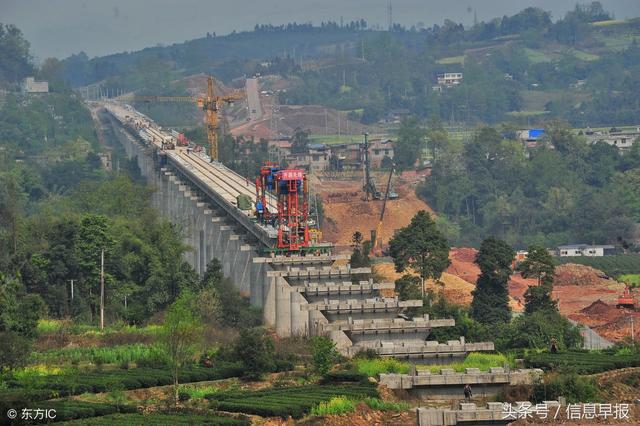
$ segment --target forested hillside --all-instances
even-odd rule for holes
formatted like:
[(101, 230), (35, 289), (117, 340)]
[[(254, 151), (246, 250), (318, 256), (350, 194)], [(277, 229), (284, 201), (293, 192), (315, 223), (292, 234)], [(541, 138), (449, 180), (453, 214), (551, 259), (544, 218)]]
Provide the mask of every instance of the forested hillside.
[[(528, 8), (513, 16), (498, 18), (466, 28), (449, 20), (430, 28), (394, 26), (391, 32), (370, 29), (364, 20), (341, 25), (331, 22), (316, 26), (301, 24), (255, 26), (255, 31), (219, 36), (209, 33), (207, 37), (169, 46), (90, 59), (81, 53), (62, 61), (58, 76), (74, 86), (100, 82), (107, 88), (153, 94), (175, 94), (184, 92), (184, 87), (168, 84), (172, 80), (198, 73), (211, 73), (224, 82), (256, 73), (277, 74), (286, 78), (291, 88), (280, 96), (281, 103), (325, 105), (346, 111), (364, 123), (375, 122), (393, 110), (406, 109), (421, 117), (436, 117), (454, 123), (476, 124), (509, 121), (533, 123), (555, 118), (565, 119), (579, 127), (633, 124), (640, 110), (637, 97), (640, 61), (638, 42), (640, 38), (640, 20), (614, 21), (598, 2), (579, 6), (554, 23), (549, 13), (537, 8)], [(464, 72), (464, 83), (441, 92), (433, 90), (438, 72)]]
[(547, 126), (548, 137), (542, 146), (533, 150), (524, 148), (521, 143), (504, 137), (498, 129), (490, 127), (480, 128), (470, 143), (450, 140), (443, 129), (432, 126), (427, 132), (435, 151), (434, 165), (430, 178), (418, 188), (418, 194), (426, 199), (435, 210), (444, 214), (453, 222), (451, 226), (453, 239), (460, 245), (477, 245), (485, 235), (496, 235), (517, 248), (535, 244), (551, 247), (573, 241), (593, 243), (609, 243), (628, 248), (638, 236), (637, 225), (640, 221), (640, 142), (636, 142), (630, 152), (620, 155), (616, 148), (605, 143), (588, 145), (565, 124), (556, 122)]
[[(150, 207), (149, 189), (139, 179), (135, 167), (114, 152), (118, 170), (110, 171), (104, 168), (100, 156), (113, 148), (97, 137), (90, 111), (75, 93), (62, 86), (54, 94), (25, 95), (12, 91), (5, 95), (0, 106), (0, 307), (0, 340), (20, 342), (33, 337), (33, 331), (22, 319), (44, 316), (51, 318), (71, 318), (91, 324), (96, 324), (99, 298), (100, 251), (105, 252), (105, 284), (107, 288), (107, 321), (142, 322), (174, 301), (181, 289), (195, 285), (195, 272), (181, 259), (186, 247), (181, 243), (180, 230), (161, 219)], [(23, 77), (34, 70), (26, 42), (17, 28), (6, 27), (6, 36), (0, 38), (3, 71), (0, 77), (0, 86), (15, 90)], [(3, 357), (18, 356), (24, 346), (17, 343), (2, 353)], [(71, 280), (74, 280), (73, 300), (70, 293)]]

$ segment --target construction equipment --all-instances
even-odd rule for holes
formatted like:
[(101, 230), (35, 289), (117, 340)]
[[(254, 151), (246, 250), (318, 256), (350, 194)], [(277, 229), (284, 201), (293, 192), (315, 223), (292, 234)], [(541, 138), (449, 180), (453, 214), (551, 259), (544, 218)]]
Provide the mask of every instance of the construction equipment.
[[(210, 151), (209, 155), (212, 161), (218, 161), (218, 137), (217, 133), (219, 120), (218, 119), (218, 114), (221, 102), (232, 103), (233, 101), (242, 99), (246, 96), (238, 92), (223, 96), (217, 96), (215, 93), (214, 80), (212, 76), (208, 76), (207, 81), (207, 94), (203, 97), (179, 96), (123, 96), (116, 99), (122, 100), (130, 100), (136, 102), (190, 102), (195, 103), (205, 112), (205, 120), (207, 128), (207, 136), (210, 147)], [(184, 144), (186, 139), (178, 138), (178, 145)]]
[[(382, 256), (382, 245), (383, 245), (381, 233), (382, 231), (382, 225), (386, 208), (386, 203), (389, 198), (391, 181), (392, 176), (395, 170), (395, 166), (392, 166), (388, 177), (386, 190), (385, 193), (379, 221), (375, 231), (372, 232), (372, 241), (373, 243), (371, 248), (372, 252), (376, 256)], [(397, 193), (396, 196), (397, 199)]]
[(623, 293), (618, 297), (616, 306), (619, 308), (626, 308), (636, 310), (640, 310), (640, 296), (635, 288), (630, 287), (632, 286), (627, 285)]
[[(302, 251), (310, 246), (309, 208), (308, 197), (309, 192), (306, 174), (302, 169), (281, 169), (276, 163), (265, 163), (256, 179), (256, 213), (261, 224), (277, 228), (277, 249), (282, 252), (287, 253)], [(268, 212), (267, 192), (273, 193), (277, 200), (277, 212)]]
[(375, 183), (370, 171), (369, 145), (368, 138), (368, 133), (364, 133), (364, 141), (362, 145), (362, 149), (363, 167), (364, 175), (363, 190), (365, 193), (365, 201), (369, 201), (371, 198), (375, 198), (376, 193), (380, 193), (376, 189)]

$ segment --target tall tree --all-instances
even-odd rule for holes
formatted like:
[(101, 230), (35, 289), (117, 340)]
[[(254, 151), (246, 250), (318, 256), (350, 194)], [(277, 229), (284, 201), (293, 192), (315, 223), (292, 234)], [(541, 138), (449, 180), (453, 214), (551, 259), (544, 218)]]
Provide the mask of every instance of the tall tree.
[(390, 254), (393, 259), (396, 271), (401, 272), (410, 269), (421, 277), (422, 293), (424, 297), (424, 280), (430, 278), (438, 281), (443, 271), (450, 265), (448, 242), (438, 229), (434, 221), (428, 212), (421, 209), (412, 219), (409, 225), (399, 230), (390, 241)]
[(515, 252), (507, 243), (494, 237), (489, 237), (483, 241), (474, 262), (480, 267), (481, 273), (476, 284), (476, 288), (473, 292), (473, 300), (471, 306), (471, 314), (473, 318), (484, 324), (508, 323), (511, 315), (508, 303), (508, 282), (511, 272), (511, 265), (514, 258)]
[(371, 265), (371, 261), (369, 257), (370, 246), (371, 247), (369, 242), (363, 240), (362, 234), (357, 230), (352, 236), (352, 252), (350, 260), (351, 267), (367, 267)]
[(397, 142), (394, 147), (394, 161), (399, 169), (408, 169), (412, 168), (420, 157), (425, 141), (425, 132), (420, 126), (416, 118), (411, 117), (403, 120), (400, 125)]
[(292, 137), (291, 151), (294, 153), (304, 153), (308, 152), (308, 145), (310, 141), (309, 138), (309, 132), (304, 130), (300, 128), (296, 128)]
[(10, 279), (0, 272), (0, 343), (0, 373), (6, 370), (11, 370), (24, 364), (29, 353), (32, 339), (36, 337), (38, 320), (44, 311), (44, 303), (38, 295), (26, 293), (23, 285), (16, 279)]
[(160, 335), (160, 340), (166, 352), (170, 365), (173, 377), (175, 402), (177, 406), (178, 400), (179, 375), (182, 368), (194, 360), (203, 339), (203, 331), (202, 320), (198, 312), (197, 305), (197, 299), (193, 293), (188, 292), (184, 292), (168, 309)]
[(525, 313), (528, 314), (543, 310), (550, 310), (557, 311), (557, 303), (552, 299), (553, 283), (555, 268), (552, 256), (546, 248), (539, 246), (530, 246), (528, 250), (528, 254), (526, 259), (518, 265), (517, 269), (521, 274), (523, 278), (537, 278), (538, 286), (530, 286), (525, 293)]
[(265, 373), (274, 371), (275, 367), (275, 348), (273, 339), (265, 334), (264, 328), (257, 327), (246, 329), (241, 331), (239, 337), (234, 346), (234, 350), (236, 358), (244, 363), (245, 376), (249, 378), (258, 379)]

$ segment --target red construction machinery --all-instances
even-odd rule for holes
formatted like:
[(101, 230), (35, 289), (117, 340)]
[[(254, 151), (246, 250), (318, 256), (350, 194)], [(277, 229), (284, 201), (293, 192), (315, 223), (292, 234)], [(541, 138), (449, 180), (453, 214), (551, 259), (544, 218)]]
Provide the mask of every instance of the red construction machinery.
[(618, 297), (616, 306), (619, 308), (625, 308), (637, 310), (640, 310), (640, 296), (637, 291), (638, 290), (630, 287), (631, 286), (626, 286), (624, 292)]
[[(266, 226), (272, 226), (277, 229), (277, 252), (300, 252), (310, 248), (309, 210), (307, 177), (305, 171), (300, 169), (281, 169), (276, 163), (265, 163), (256, 180), (256, 214), (260, 223)], [(270, 211), (268, 207), (273, 206), (273, 202), (269, 203), (269, 193), (276, 198), (276, 211)]]

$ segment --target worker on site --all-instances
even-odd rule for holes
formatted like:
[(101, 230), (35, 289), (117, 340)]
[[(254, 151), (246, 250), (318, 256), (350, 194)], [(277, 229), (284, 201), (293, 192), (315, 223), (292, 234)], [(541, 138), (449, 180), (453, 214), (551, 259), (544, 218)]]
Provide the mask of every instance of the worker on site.
[(263, 205), (261, 201), (257, 201), (256, 206), (256, 210), (259, 221), (262, 222), (264, 214), (264, 209)]
[(463, 389), (465, 400), (466, 402), (470, 402), (472, 397), (472, 392), (471, 388), (469, 384), (466, 384), (464, 387), (464, 391)]
[(554, 336), (551, 340), (550, 352), (555, 355), (558, 351), (557, 347), (558, 343), (556, 338)]

